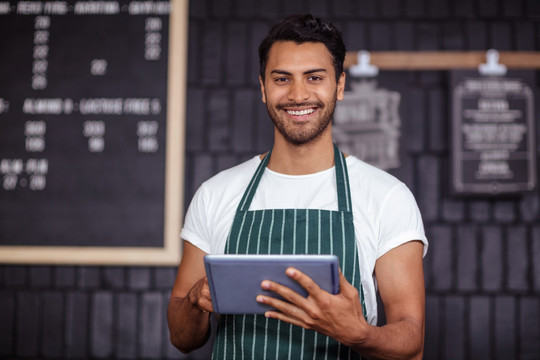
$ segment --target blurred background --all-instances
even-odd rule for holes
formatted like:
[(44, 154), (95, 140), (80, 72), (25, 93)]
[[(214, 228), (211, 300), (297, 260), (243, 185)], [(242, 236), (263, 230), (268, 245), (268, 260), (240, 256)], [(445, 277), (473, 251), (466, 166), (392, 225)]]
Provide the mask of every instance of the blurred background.
[[(372, 80), (378, 88), (400, 94), (396, 105), (399, 121), (397, 161), (385, 169), (409, 185), (419, 204), (430, 245), (425, 261), (426, 289), (427, 293), (425, 359), (540, 359), (540, 197), (537, 186), (533, 191), (517, 191), (503, 196), (455, 194), (452, 190), (452, 89), (451, 72), (446, 70), (382, 70)], [(513, 52), (540, 51), (540, 2), (536, 0), (193, 0), (189, 2), (186, 129), (184, 174), (184, 210), (200, 184), (214, 174), (269, 149), (273, 138), (272, 126), (261, 100), (258, 78), (258, 45), (272, 24), (286, 15), (308, 12), (331, 20), (340, 28), (349, 51), (486, 51), (490, 49)], [(166, 320), (166, 307), (176, 271), (176, 266), (133, 266), (0, 265), (0, 358), (134, 358), (209, 359), (211, 344), (189, 355), (181, 354), (169, 344)], [(2, 50), (0, 66), (14, 75), (20, 72), (17, 62)], [(9, 29), (0, 14), (0, 35), (5, 46), (16, 39), (5, 35)], [(533, 138), (538, 139), (540, 106), (536, 93)], [(540, 83), (539, 70), (526, 73), (528, 82), (535, 91)], [(537, 162), (540, 146), (535, 144), (532, 161)], [(136, 202), (142, 208), (150, 195), (146, 194)], [(144, 82), (152, 83), (152, 74), (147, 74)], [(0, 121), (8, 117), (0, 111)], [(130, 51), (120, 48), (108, 51)], [(9, 92), (0, 95), (7, 99)]]

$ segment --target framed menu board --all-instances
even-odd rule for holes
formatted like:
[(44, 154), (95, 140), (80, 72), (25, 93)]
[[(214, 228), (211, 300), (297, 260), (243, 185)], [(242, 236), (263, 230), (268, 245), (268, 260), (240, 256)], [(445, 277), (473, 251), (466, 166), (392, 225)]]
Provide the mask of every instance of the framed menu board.
[(536, 151), (535, 142), (534, 75), (534, 71), (513, 71), (502, 77), (479, 76), (476, 71), (452, 71), (451, 76), (452, 102), (452, 153), (453, 191), (458, 194), (496, 195), (517, 193), (534, 190), (536, 186)]
[(0, 2), (0, 32), (7, 41), (0, 42), (0, 53), (10, 55), (0, 58), (0, 212), (0, 263), (151, 265), (177, 265), (181, 255), (179, 235), (183, 197), (184, 125), (186, 54), (188, 12), (187, 0), (168, 1), (83, 1), (69, 2), (23, 1)]

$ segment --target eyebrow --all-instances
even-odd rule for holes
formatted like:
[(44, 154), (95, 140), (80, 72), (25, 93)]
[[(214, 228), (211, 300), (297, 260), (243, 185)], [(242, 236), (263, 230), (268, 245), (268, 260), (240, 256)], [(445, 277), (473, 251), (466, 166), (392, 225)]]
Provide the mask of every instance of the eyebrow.
[[(308, 70), (303, 73), (305, 75), (321, 72), (327, 72), (327, 70), (323, 68), (318, 68), (320, 69), (314, 69)], [(271, 71), (271, 74), (290, 75), (292, 75), (292, 73), (288, 72), (288, 71), (276, 69)]]

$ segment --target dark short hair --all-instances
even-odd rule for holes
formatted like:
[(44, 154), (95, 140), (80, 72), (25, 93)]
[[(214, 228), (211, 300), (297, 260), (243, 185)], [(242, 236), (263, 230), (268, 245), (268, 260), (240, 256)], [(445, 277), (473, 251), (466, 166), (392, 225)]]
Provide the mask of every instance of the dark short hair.
[(310, 14), (289, 16), (272, 27), (265, 39), (261, 43), (259, 47), (259, 55), (260, 75), (263, 80), (265, 79), (265, 69), (270, 49), (275, 42), (284, 41), (292, 41), (298, 44), (309, 42), (320, 42), (324, 44), (331, 54), (336, 75), (337, 82), (343, 71), (343, 64), (346, 52), (346, 48), (341, 33), (332, 23), (327, 20), (315, 17)]

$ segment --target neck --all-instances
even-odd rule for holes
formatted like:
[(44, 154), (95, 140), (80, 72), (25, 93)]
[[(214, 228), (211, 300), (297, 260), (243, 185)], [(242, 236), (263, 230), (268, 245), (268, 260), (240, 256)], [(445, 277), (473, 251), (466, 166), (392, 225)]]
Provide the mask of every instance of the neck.
[(319, 172), (331, 168), (334, 164), (334, 152), (331, 131), (326, 132), (316, 139), (314, 139), (308, 143), (300, 145), (295, 145), (286, 141), (283, 137), (279, 136), (277, 129), (276, 133), (273, 150), (268, 164), (268, 168), (276, 172), (289, 175), (304, 175)]

